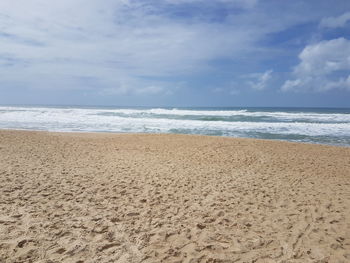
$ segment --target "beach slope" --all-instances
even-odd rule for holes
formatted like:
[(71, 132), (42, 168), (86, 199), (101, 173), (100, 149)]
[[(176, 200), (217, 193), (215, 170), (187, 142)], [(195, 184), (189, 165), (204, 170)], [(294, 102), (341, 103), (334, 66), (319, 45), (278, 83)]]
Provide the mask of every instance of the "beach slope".
[(58, 133), (14, 131), (0, 131), (0, 262), (148, 262), (350, 262), (350, 148), (271, 141), (201, 136), (177, 135)]

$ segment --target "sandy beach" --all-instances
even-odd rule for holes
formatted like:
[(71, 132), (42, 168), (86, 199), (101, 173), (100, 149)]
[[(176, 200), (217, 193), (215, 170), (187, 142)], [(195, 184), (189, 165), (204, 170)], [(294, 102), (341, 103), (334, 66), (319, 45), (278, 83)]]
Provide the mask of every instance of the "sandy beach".
[(17, 262), (87, 262), (189, 262), (350, 262), (350, 148), (272, 141), (201, 136), (181, 135), (58, 133), (2, 130), (0, 137), (0, 262), (8, 263)]

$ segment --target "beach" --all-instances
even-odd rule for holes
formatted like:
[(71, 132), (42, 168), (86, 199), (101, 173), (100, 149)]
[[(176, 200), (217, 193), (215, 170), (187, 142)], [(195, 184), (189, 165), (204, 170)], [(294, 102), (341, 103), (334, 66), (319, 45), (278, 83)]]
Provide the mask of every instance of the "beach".
[(0, 262), (81, 262), (185, 262), (189, 263), (202, 262), (350, 262), (350, 147), (343, 147), (263, 140), (191, 135), (155, 134), (65, 133), (0, 130)]

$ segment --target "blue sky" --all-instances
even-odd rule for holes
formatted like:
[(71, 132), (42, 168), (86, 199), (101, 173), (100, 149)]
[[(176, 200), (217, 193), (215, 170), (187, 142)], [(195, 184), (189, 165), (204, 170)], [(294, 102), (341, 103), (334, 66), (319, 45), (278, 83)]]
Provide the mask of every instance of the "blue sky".
[(0, 0), (0, 104), (55, 104), (145, 106), (273, 106), (350, 107), (350, 0), (323, 1), (239, 0), (137, 0)]

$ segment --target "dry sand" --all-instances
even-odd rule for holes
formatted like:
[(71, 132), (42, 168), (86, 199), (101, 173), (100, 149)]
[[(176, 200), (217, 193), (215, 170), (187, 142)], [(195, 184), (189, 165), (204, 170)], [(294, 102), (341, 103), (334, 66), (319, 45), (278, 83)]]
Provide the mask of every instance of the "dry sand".
[(350, 262), (350, 148), (301, 144), (260, 140), (180, 135), (131, 135), (85, 134), (9, 131), (0, 131), (0, 262), (217, 262)]

